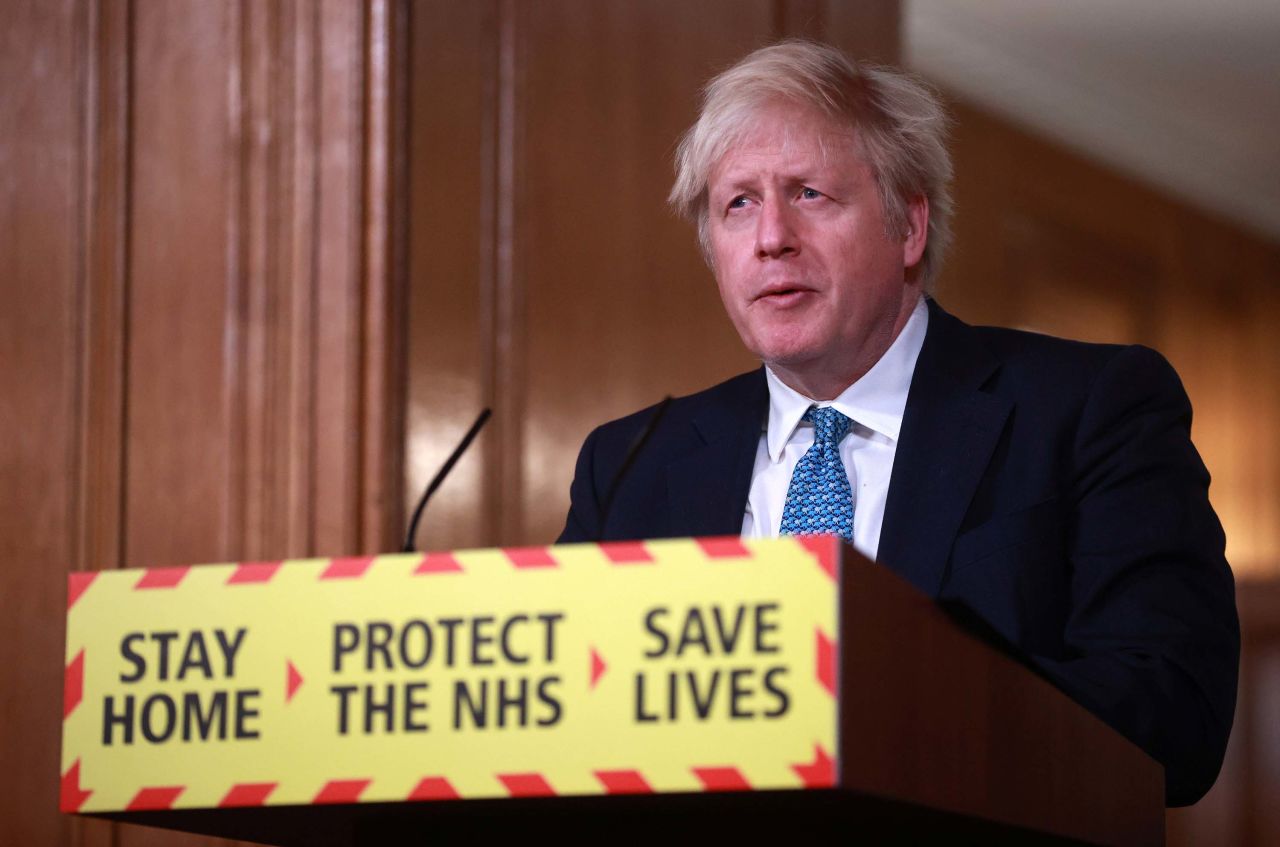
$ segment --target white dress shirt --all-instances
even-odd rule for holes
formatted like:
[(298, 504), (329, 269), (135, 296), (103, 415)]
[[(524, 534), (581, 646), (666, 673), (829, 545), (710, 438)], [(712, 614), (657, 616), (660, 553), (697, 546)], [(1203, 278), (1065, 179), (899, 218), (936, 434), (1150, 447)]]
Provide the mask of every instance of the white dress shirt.
[(801, 418), (810, 405), (832, 406), (854, 422), (840, 445), (840, 453), (854, 496), (853, 545), (872, 561), (876, 558), (893, 464), (912, 375), (927, 331), (928, 309), (922, 297), (893, 344), (864, 376), (828, 403), (815, 401), (786, 386), (767, 366), (766, 375), (770, 398), (768, 419), (760, 437), (742, 528), (743, 538), (777, 537), (794, 467), (813, 443), (813, 426)]

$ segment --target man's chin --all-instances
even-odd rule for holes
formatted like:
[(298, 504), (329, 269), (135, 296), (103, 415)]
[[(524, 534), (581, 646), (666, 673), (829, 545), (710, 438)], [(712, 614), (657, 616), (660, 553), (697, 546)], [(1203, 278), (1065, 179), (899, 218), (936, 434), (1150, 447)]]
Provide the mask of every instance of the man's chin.
[(807, 371), (816, 366), (822, 359), (811, 350), (792, 348), (774, 348), (757, 354), (763, 363), (776, 371)]
[(800, 323), (789, 325), (779, 322), (769, 326), (767, 331), (754, 333), (750, 339), (744, 338), (744, 343), (766, 362), (798, 364), (820, 358), (826, 346), (811, 327)]

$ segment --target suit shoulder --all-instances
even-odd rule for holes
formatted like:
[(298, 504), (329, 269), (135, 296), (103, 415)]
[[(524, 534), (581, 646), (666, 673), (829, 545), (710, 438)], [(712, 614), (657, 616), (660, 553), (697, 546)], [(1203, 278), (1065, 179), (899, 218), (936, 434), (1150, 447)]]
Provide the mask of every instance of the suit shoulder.
[[(696, 393), (673, 398), (665, 414), (662, 429), (666, 430), (676, 424), (691, 423), (705, 414), (721, 410), (731, 414), (738, 409), (751, 406), (762, 397), (767, 403), (767, 389), (762, 369), (756, 369), (736, 376)], [(600, 425), (592, 432), (590, 439), (612, 447), (618, 443), (629, 444), (654, 418), (660, 403), (656, 403), (638, 411)]]
[(1120, 375), (1124, 378), (1182, 386), (1176, 373), (1165, 357), (1156, 350), (1142, 345), (1087, 342), (1062, 338), (1032, 331), (976, 325), (973, 330), (1008, 371), (1062, 387), (1075, 386), (1088, 390), (1101, 376)]
[(1058, 362), (1077, 367), (1096, 363), (1100, 366), (1124, 349), (1128, 345), (1089, 342), (1063, 338), (1029, 330), (990, 326), (975, 326), (971, 328), (982, 339), (984, 344), (1003, 360), (1016, 362), (1022, 359), (1051, 363)]

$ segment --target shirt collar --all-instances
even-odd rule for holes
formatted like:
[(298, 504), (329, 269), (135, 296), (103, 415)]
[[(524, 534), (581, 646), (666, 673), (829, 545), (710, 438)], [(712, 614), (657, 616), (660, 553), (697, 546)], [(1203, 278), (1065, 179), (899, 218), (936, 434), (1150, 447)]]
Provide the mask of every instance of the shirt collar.
[(770, 459), (774, 462), (780, 461), (784, 449), (799, 425), (806, 410), (812, 405), (832, 406), (858, 424), (883, 435), (896, 442), (898, 438), (914, 368), (924, 341), (928, 322), (928, 311), (925, 299), (920, 298), (897, 338), (869, 371), (829, 403), (820, 403), (799, 393), (785, 384), (766, 366), (766, 376), (770, 398), (766, 435)]

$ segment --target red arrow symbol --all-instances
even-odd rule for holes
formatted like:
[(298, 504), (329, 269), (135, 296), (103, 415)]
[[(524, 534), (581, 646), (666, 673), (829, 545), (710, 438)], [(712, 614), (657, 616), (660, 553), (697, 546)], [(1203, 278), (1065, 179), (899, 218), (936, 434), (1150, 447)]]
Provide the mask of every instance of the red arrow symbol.
[(590, 651), (590, 657), (591, 661), (590, 668), (590, 688), (594, 688), (600, 678), (607, 669), (607, 665), (600, 656), (593, 646)]
[(287, 661), (286, 694), (286, 704), (290, 701), (303, 682), (303, 678), (291, 661)]

